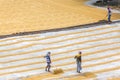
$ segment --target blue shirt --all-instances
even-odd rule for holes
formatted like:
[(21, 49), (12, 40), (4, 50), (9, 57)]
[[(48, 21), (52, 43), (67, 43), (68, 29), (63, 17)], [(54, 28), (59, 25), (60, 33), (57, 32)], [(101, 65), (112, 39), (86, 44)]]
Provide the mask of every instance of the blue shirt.
[(46, 58), (46, 62), (51, 62), (51, 59), (49, 55), (46, 55), (45, 58)]

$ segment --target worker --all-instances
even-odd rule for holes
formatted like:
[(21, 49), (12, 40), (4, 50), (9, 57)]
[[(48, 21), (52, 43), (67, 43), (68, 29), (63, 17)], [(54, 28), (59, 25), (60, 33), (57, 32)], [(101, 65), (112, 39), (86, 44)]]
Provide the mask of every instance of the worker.
[(77, 68), (77, 72), (80, 73), (81, 69), (82, 71), (81, 62), (81, 56), (82, 52), (81, 51), (74, 57), (76, 60)]
[(47, 55), (43, 57), (47, 59), (46, 60), (47, 65), (45, 69), (45, 71), (46, 71), (50, 72), (51, 64), (51, 60), (50, 56), (51, 52), (49, 52), (46, 54)]

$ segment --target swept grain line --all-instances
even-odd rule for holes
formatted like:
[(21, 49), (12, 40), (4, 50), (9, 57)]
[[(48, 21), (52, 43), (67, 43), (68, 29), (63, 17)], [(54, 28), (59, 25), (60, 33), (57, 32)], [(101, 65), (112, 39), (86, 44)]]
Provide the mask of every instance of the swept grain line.
[[(45, 68), (43, 67), (39, 68), (35, 68), (23, 70), (21, 70), (10, 72), (0, 74), (0, 75), (4, 75), (16, 73), (27, 72), (27, 71), (38, 70)], [(95, 66), (99, 65), (99, 66), (107, 63), (112, 62), (120, 61), (120, 59), (115, 59), (117, 60), (113, 60), (100, 63), (93, 64), (85, 66), (83, 66), (84, 68), (93, 67), (95, 64)], [(110, 68), (106, 70), (105, 68), (105, 71), (108, 71), (112, 69), (113, 70), (119, 69), (116, 67), (114, 68)], [(74, 69), (76, 68), (72, 68), (68, 69), (64, 69), (64, 71), (76, 70)], [(102, 70), (94, 71), (97, 73), (103, 72), (104, 70), (103, 68)], [(69, 64), (65, 64), (63, 65), (67, 65)], [(60, 66), (59, 64), (58, 66)], [(61, 66), (63, 66), (62, 64)], [(119, 65), (119, 67), (120, 67), (120, 66)]]
[(4, 57), (13, 56), (27, 54), (31, 54), (32, 53), (39, 52), (47, 50), (52, 50), (61, 48), (75, 45), (78, 44), (76, 45), (81, 44), (82, 44), (86, 43), (99, 41), (104, 40), (110, 39), (113, 38), (119, 38), (120, 36), (120, 35), (115, 36), (111, 37), (97, 39), (91, 40), (80, 42), (70, 44), (66, 45), (59, 46), (55, 47), (48, 48), (36, 50), (25, 52), (18, 53), (16, 54), (12, 54), (4, 55), (0, 56), (0, 58)]
[[(84, 50), (89, 49), (102, 46), (109, 46), (110, 45), (120, 43), (118, 42), (111, 42), (113, 43), (100, 44), (98, 44), (96, 45), (83, 48), (80, 49)], [(3, 64), (7, 63), (14, 62), (22, 60), (27, 60), (31, 59), (40, 58), (44, 56), (34, 56), (36, 57), (23, 58), (21, 59), (11, 60), (3, 62), (0, 62), (1, 63), (5, 63)], [(74, 50), (65, 51), (63, 52), (53, 53), (52, 56), (54, 56), (58, 54), (68, 54), (70, 52), (78, 51), (78, 49), (74, 49)]]
[[(86, 31), (82, 31), (80, 32), (73, 32), (69, 34), (70, 33), (66, 34), (60, 34), (56, 36), (55, 34), (55, 36), (51, 36), (43, 38), (36, 38), (29, 40), (25, 40), (14, 42), (5, 44), (1, 44), (0, 46), (4, 46), (16, 44), (24, 42), (29, 42), (40, 41), (41, 40), (54, 38), (62, 36), (70, 35), (73, 34), (71, 35), (76, 34), (77, 34), (85, 32)], [(106, 29), (106, 27), (102, 28), (100, 29)], [(94, 29), (92, 30), (89, 31), (94, 31)], [(88, 30), (87, 32), (89, 32)], [(111, 28), (111, 27), (110, 26), (110, 28)], [(96, 30), (97, 29), (95, 29), (95, 30)], [(98, 30), (99, 30), (99, 29), (98, 28)]]
[[(40, 62), (35, 62), (24, 64), (17, 65), (13, 66), (3, 67), (5, 68), (0, 68), (0, 70), (11, 68), (21, 67), (22, 66), (26, 66), (30, 65), (37, 64), (45, 63), (45, 61), (40, 61), (42, 62), (38, 61)], [(119, 56), (120, 54), (118, 53), (114, 54), (113, 54), (100, 57), (87, 59), (83, 60), (83, 62), (85, 62), (89, 61), (102, 59), (115, 56)], [(67, 56), (69, 57), (63, 56), (65, 57), (54, 59), (51, 61), (56, 62), (60, 60), (64, 60), (70, 58), (74, 58), (74, 56)], [(76, 61), (71, 61), (73, 62), (69, 62), (64, 64), (55, 65), (57, 66), (61, 66), (70, 64), (74, 64), (75, 62)], [(85, 56), (87, 55), (83, 55), (81, 56)]]
[[(66, 39), (57, 41), (49, 42), (42, 43), (40, 42), (36, 43), (32, 44), (34, 43), (23, 46), (15, 48), (11, 48), (6, 50), (7, 49), (3, 50), (0, 50), (0, 52), (4, 52), (9, 51), (21, 49), (28, 48), (32, 46), (39, 45), (44, 45), (53, 44), (66, 41), (71, 40), (78, 39), (79, 38), (83, 38), (91, 36), (95, 36), (105, 34), (114, 32), (112, 33), (117, 32), (119, 32), (120, 30), (116, 30), (114, 31), (110, 31), (102, 33), (95, 34), (83, 36), (80, 36), (73, 38), (74, 37)], [(4, 45), (3, 47), (5, 47)]]

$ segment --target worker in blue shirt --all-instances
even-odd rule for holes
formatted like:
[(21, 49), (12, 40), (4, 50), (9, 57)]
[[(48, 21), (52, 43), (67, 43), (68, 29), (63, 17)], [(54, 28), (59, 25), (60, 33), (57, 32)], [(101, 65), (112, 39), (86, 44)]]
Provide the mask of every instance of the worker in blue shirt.
[(45, 71), (46, 71), (50, 72), (51, 64), (51, 60), (50, 56), (51, 52), (48, 52), (46, 56), (43, 57), (47, 59), (46, 60), (47, 65), (45, 69)]

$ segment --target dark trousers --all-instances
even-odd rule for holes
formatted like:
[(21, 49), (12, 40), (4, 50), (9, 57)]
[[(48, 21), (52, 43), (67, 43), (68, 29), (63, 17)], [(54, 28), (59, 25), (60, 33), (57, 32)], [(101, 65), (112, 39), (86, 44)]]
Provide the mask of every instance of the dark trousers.
[(111, 15), (108, 15), (108, 22), (111, 22)]
[(81, 63), (80, 61), (76, 61), (77, 65), (77, 72), (80, 72), (81, 68), (82, 70)]
[(46, 71), (50, 71), (51, 65), (50, 64), (52, 63), (48, 62), (47, 61), (47, 65), (45, 69)]

